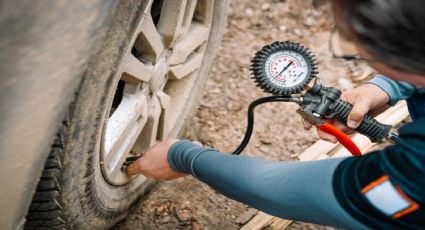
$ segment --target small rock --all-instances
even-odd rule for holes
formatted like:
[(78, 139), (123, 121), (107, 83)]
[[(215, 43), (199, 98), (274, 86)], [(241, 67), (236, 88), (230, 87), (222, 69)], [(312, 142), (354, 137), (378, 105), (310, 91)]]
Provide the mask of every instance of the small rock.
[(299, 156), (301, 154), (297, 153), (293, 153), (295, 154), (290, 154), (291, 159), (292, 158), (295, 158)]
[(176, 215), (177, 217), (180, 221), (185, 222), (190, 220), (191, 219), (192, 219), (191, 211), (187, 209), (183, 209), (178, 211), (177, 210)]
[(288, 28), (286, 26), (282, 25), (279, 27), (279, 30), (283, 32), (287, 32)]
[(270, 147), (263, 145), (261, 146), (260, 146), (259, 150), (264, 153), (266, 153), (270, 151)]
[(256, 209), (250, 208), (249, 209), (236, 218), (235, 222), (242, 225), (246, 223), (252, 219), (258, 212)]
[(244, 12), (246, 16), (250, 17), (254, 15), (254, 10), (252, 8), (248, 7), (249, 8), (246, 8)]
[(300, 29), (296, 28), (294, 30), (293, 28), (293, 33), (298, 36), (301, 36), (302, 35), (302, 31)]
[(201, 106), (205, 108), (211, 108), (212, 106), (209, 102), (203, 101), (200, 103), (200, 107)]
[(310, 27), (314, 25), (315, 25), (316, 21), (313, 17), (309, 16), (307, 17), (306, 18), (303, 23), (304, 25)]
[(170, 216), (166, 216), (164, 217), (159, 219), (158, 222), (158, 223), (163, 224), (165, 224), (171, 222), (172, 220)]
[(157, 212), (155, 213), (159, 216), (162, 212), (163, 214), (163, 212), (165, 209), (165, 208), (162, 204), (161, 206), (157, 207), (155, 211)]
[(211, 93), (218, 94), (222, 93), (222, 90), (219, 88), (212, 88), (210, 91)]
[(226, 104), (226, 107), (228, 111), (238, 111), (242, 109), (242, 105), (238, 103), (230, 102)]
[(318, 10), (313, 10), (312, 12), (312, 16), (316, 18), (318, 18), (323, 17), (322, 12)]
[(229, 84), (230, 88), (232, 89), (236, 89), (237, 85), (236, 84), (232, 82), (232, 83)]
[(261, 6), (261, 10), (264, 11), (266, 11), (270, 9), (270, 4), (268, 3), (263, 3)]

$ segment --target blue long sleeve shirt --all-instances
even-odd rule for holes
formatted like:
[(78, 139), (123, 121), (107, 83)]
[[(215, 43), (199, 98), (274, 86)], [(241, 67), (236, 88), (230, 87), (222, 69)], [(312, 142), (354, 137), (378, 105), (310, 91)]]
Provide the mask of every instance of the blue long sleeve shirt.
[(393, 146), (359, 157), (353, 157), (307, 162), (284, 162), (268, 161), (256, 158), (223, 154), (216, 150), (203, 148), (186, 141), (178, 141), (169, 149), (168, 162), (175, 171), (189, 173), (228, 197), (247, 204), (273, 215), (288, 219), (298, 220), (348, 229), (365, 229), (369, 227), (375, 229), (424, 229), (425, 221), (425, 100), (423, 90), (406, 83), (396, 82), (379, 75), (371, 83), (376, 84), (389, 94), (391, 105), (400, 100), (406, 99), (414, 122), (400, 129), (400, 141)]

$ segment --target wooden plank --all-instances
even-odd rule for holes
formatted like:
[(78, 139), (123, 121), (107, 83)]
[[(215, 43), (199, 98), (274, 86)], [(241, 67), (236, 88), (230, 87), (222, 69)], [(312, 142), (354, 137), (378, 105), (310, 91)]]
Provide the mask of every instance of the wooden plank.
[(319, 140), (313, 144), (309, 147), (302, 153), (298, 156), (298, 159), (301, 161), (310, 161), (316, 159), (321, 155), (326, 154), (339, 146), (338, 145), (327, 141), (321, 140)]
[(294, 221), (290, 220), (282, 219), (276, 217), (271, 221), (273, 222), (269, 225), (271, 229), (277, 229), (275, 230), (285, 229)]
[(263, 227), (268, 225), (275, 217), (267, 214), (263, 212), (259, 212), (257, 215), (246, 224), (239, 229), (242, 230), (261, 230)]
[[(376, 118), (380, 122), (394, 126), (400, 123), (404, 120), (409, 116), (406, 105), (403, 101), (403, 103), (398, 103), (397, 105), (390, 108)], [(379, 143), (373, 143), (366, 137), (360, 134), (355, 134), (352, 139), (356, 144), (362, 151), (364, 154), (369, 149), (378, 144)], [(334, 157), (342, 157), (351, 155), (347, 149), (340, 147), (339, 149), (331, 154)]]
[[(297, 157), (301, 161), (307, 161), (324, 159), (338, 157), (350, 156), (351, 155), (341, 144), (334, 144), (321, 140), (319, 140), (309, 147)], [(241, 230), (259, 230), (268, 225), (271, 229), (284, 229), (290, 225), (293, 221), (283, 219), (269, 215), (263, 212), (259, 212), (255, 217), (241, 228)], [(393, 126), (398, 124), (408, 117), (408, 113), (405, 101), (397, 103), (375, 118), (382, 123), (393, 125)], [(363, 135), (357, 133), (352, 136), (353, 141), (355, 142), (363, 153), (367, 151), (376, 145), (376, 143), (372, 143), (368, 138)]]

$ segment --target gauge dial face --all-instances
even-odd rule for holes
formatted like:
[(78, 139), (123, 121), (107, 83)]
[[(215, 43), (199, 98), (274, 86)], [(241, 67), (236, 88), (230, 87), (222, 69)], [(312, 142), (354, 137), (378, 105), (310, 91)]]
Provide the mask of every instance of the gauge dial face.
[(309, 72), (309, 68), (306, 60), (303, 55), (297, 52), (290, 50), (284, 50), (282, 51), (275, 52), (268, 57), (265, 62), (265, 74), (268, 79), (273, 83), (278, 86), (283, 88), (292, 87), (296, 86), (302, 83), (308, 76)]
[(265, 91), (280, 96), (288, 96), (293, 94), (297, 94), (302, 92), (310, 81), (315, 78), (318, 73), (314, 56), (308, 50), (308, 49), (298, 43), (289, 41), (281, 42), (277, 41), (265, 46), (255, 54), (254, 58), (251, 61), (251, 67), (252, 79), (256, 82), (258, 87), (262, 88)]

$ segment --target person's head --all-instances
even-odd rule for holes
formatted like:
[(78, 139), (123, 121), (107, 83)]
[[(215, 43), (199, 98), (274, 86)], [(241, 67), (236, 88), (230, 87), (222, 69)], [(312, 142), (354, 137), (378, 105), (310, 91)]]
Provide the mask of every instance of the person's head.
[(343, 35), (355, 42), (359, 52), (365, 59), (372, 60), (368, 63), (380, 72), (396, 80), (400, 80), (412, 83), (418, 85), (425, 86), (425, 0), (331, 0), (333, 7), (337, 26), (341, 31)]

